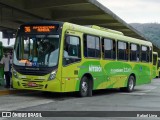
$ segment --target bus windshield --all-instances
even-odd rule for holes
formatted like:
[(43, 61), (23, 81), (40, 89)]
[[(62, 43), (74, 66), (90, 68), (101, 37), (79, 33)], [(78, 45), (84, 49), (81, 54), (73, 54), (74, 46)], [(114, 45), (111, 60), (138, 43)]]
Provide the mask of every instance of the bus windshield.
[(59, 50), (59, 43), (60, 39), (59, 35), (51, 35), (37, 34), (35, 35), (21, 35), (17, 36), (15, 46), (14, 52), (14, 56), (13, 63), (16, 65), (21, 66), (25, 66), (42, 67), (52, 67), (57, 65), (58, 64)]

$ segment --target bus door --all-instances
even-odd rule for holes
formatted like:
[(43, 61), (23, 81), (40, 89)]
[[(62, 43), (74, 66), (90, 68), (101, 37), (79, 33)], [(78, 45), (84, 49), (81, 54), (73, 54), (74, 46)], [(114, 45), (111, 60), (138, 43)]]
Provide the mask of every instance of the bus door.
[(63, 51), (62, 68), (62, 80), (63, 84), (65, 84), (63, 88), (62, 89), (63, 92), (71, 91), (75, 91), (76, 89), (77, 81), (80, 81), (80, 78), (78, 77), (79, 71), (79, 67), (77, 66), (80, 66), (81, 58), (81, 48), (82, 40), (81, 42), (82, 37), (82, 33), (77, 32), (73, 31), (69, 31), (69, 30), (65, 33), (67, 33), (65, 36), (63, 44)]

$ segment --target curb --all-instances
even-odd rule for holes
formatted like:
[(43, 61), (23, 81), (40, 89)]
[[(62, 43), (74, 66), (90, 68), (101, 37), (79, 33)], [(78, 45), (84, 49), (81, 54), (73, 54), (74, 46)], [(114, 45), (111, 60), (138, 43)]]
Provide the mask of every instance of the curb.
[(0, 90), (0, 96), (5, 95), (13, 94), (20, 93), (29, 93), (34, 91), (19, 90), (14, 89), (12, 90)]
[(14, 90), (0, 90), (0, 96), (3, 95), (14, 94), (18, 91)]

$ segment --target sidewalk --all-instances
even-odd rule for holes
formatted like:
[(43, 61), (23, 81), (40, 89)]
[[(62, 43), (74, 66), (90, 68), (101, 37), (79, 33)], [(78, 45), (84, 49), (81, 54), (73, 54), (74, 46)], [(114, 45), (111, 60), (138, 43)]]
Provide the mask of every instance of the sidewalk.
[[(4, 82), (5, 80), (3, 80), (3, 83), (1, 79), (1, 83), (0, 83), (0, 96), (2, 96), (2, 95), (17, 94), (17, 93), (28, 93), (28, 92), (31, 92), (30, 90), (18, 90), (18, 89), (13, 89), (13, 88), (6, 88), (4, 86), (5, 83)], [(33, 91), (32, 92), (33, 92)]]
[(17, 91), (11, 88), (5, 88), (4, 86), (0, 86), (0, 96), (3, 95), (12, 94), (16, 92)]
[(14, 94), (19, 93), (23, 93), (32, 92), (34, 91), (32, 91), (28, 90), (30, 91), (24, 90), (19, 90), (11, 88), (5, 88), (4, 86), (0, 86), (0, 96), (5, 95)]

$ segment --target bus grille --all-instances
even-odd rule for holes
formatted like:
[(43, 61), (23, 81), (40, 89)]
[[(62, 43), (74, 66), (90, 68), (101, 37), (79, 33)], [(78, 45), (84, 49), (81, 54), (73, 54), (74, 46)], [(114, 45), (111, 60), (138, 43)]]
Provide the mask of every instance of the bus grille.
[(22, 81), (27, 82), (39, 82), (39, 83), (44, 81), (46, 79), (32, 79), (26, 78), (22, 78), (21, 77)]
[[(41, 83), (46, 79), (37, 79), (25, 78), (21, 78), (22, 82), (23, 80), (22, 84), (24, 88), (28, 88), (37, 89), (42, 89), (44, 85), (40, 84)], [(34, 83), (37, 85), (35, 86), (29, 86), (28, 83)]]

